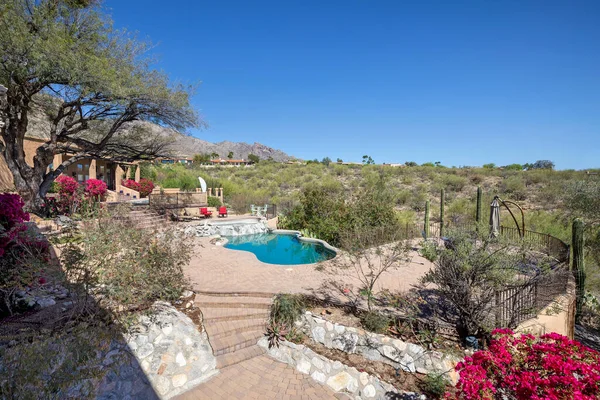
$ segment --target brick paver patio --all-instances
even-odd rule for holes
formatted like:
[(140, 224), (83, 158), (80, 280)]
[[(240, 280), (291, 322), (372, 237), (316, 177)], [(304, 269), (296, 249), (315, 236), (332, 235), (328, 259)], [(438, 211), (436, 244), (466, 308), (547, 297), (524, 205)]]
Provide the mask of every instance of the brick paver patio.
[[(309, 293), (323, 286), (323, 283), (331, 279), (330, 275), (315, 270), (315, 264), (288, 266), (282, 266), (262, 263), (250, 252), (226, 249), (222, 247), (211, 244), (209, 238), (197, 238), (196, 251), (185, 271), (192, 281), (195, 290), (233, 292), (240, 291), (277, 293), (281, 292), (298, 293)], [(398, 269), (384, 274), (380, 279), (379, 289), (385, 288), (394, 291), (410, 289), (429, 270), (431, 263), (419, 255), (416, 251), (411, 251), (412, 261)], [(348, 276), (341, 278), (347, 283), (358, 285), (357, 281)], [(325, 290), (331, 291), (329, 287)]]

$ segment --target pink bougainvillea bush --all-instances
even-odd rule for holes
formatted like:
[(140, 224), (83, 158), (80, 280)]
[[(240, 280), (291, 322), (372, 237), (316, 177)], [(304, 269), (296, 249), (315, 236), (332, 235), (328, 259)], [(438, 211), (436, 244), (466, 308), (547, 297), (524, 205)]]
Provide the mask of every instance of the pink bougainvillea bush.
[(515, 335), (509, 328), (492, 331), (493, 338), (488, 349), (477, 352), (457, 365), (460, 376), (455, 393), (445, 395), (447, 399), (473, 400), (490, 399), (543, 400), (585, 400), (600, 399), (600, 353), (566, 337), (555, 333), (546, 334), (539, 337), (529, 334)]
[(132, 179), (122, 180), (122, 185), (125, 186), (125, 187), (139, 192), (140, 190), (140, 184), (134, 180)]
[(41, 266), (49, 261), (48, 243), (45, 239), (29, 229), (26, 223), (29, 219), (29, 214), (23, 211), (24, 202), (17, 194), (0, 194), (0, 316), (6, 313), (12, 314), (15, 294), (18, 289), (34, 284), (41, 284), (40, 279), (44, 278), (40, 274), (43, 270)]
[(66, 195), (73, 195), (76, 193), (79, 186), (78, 182), (73, 178), (69, 176), (65, 175), (61, 175), (55, 180), (58, 184), (58, 193)]
[(88, 198), (94, 201), (103, 201), (106, 197), (107, 191), (107, 187), (106, 183), (101, 180), (95, 179), (88, 179), (86, 182), (85, 193)]
[(26, 226), (22, 224), (29, 220), (29, 214), (23, 211), (24, 202), (19, 195), (6, 193), (2, 193), (0, 196), (0, 257), (3, 256), (7, 248), (17, 243), (20, 232), (26, 230)]
[(58, 198), (57, 203), (59, 212), (62, 214), (70, 214), (75, 213), (81, 203), (81, 195), (79, 191), (79, 183), (73, 178), (66, 175), (61, 175), (55, 180), (58, 184)]
[(154, 183), (150, 180), (145, 178), (141, 178), (139, 183), (139, 187), (140, 197), (144, 198), (146, 197), (151, 193), (154, 188)]

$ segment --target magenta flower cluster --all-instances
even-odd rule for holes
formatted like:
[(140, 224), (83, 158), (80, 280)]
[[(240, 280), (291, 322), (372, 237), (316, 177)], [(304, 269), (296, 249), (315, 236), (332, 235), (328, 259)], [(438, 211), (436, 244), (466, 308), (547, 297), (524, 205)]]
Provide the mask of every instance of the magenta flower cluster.
[(85, 192), (87, 197), (91, 198), (98, 201), (101, 201), (105, 199), (107, 192), (107, 187), (106, 183), (101, 180), (95, 179), (88, 179), (86, 182)]
[(547, 400), (585, 400), (600, 399), (600, 353), (566, 337), (555, 333), (546, 334), (538, 337), (530, 334), (516, 334), (509, 329), (500, 329), (492, 332), (493, 338), (488, 349), (477, 352), (457, 365), (460, 376), (455, 393), (445, 395), (447, 399), (475, 400), (488, 399)]
[(141, 198), (147, 197), (151, 193), (154, 188), (154, 183), (150, 180), (145, 178), (141, 178), (139, 183), (134, 180), (130, 179), (122, 180), (122, 185), (128, 188), (139, 192)]
[(27, 229), (23, 222), (29, 221), (29, 214), (23, 211), (24, 203), (19, 195), (6, 193), (2, 193), (0, 196), (0, 225), (2, 229), (0, 229), (0, 256), (4, 255), (7, 248), (18, 243), (19, 234)]

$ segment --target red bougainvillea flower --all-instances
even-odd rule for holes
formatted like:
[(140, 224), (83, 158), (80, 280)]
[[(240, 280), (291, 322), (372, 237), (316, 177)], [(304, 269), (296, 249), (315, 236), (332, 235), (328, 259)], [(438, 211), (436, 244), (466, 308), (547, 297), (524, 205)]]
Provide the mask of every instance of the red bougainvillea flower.
[(86, 182), (85, 192), (88, 197), (98, 201), (102, 201), (106, 197), (107, 191), (107, 187), (106, 183), (101, 180), (95, 179), (88, 179)]
[(73, 195), (76, 193), (79, 186), (78, 182), (73, 178), (69, 176), (65, 175), (61, 175), (55, 180), (58, 184), (59, 194), (64, 195)]
[(456, 366), (461, 376), (456, 387), (456, 393), (446, 394), (446, 399), (474, 400), (485, 399), (549, 400), (591, 400), (600, 398), (600, 353), (566, 337), (555, 333), (546, 334), (539, 337), (529, 334), (517, 335), (508, 328), (492, 332), (493, 339), (488, 349), (477, 352)]

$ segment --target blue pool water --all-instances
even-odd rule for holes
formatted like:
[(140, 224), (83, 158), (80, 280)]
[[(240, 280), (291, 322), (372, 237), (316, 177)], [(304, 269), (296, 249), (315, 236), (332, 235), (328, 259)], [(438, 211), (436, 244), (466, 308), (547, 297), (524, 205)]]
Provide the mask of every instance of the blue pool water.
[(229, 249), (248, 251), (256, 255), (259, 260), (265, 263), (285, 265), (305, 264), (314, 263), (335, 257), (335, 253), (318, 243), (311, 243), (298, 240), (296, 236), (292, 235), (266, 233), (264, 234), (258, 234), (227, 237), (229, 242), (224, 246)]

